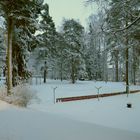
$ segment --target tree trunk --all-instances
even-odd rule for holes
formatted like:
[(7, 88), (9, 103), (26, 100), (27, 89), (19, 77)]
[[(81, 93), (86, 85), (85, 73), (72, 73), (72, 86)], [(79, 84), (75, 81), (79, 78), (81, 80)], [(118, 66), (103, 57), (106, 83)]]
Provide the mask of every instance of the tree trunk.
[(71, 77), (73, 85), (75, 82), (75, 68), (74, 59), (72, 57), (71, 68), (72, 72), (71, 70)]
[[(129, 54), (128, 41), (128, 32), (126, 29), (125, 34), (126, 32), (125, 39), (126, 53), (126, 93), (129, 93)], [(128, 15), (126, 12), (125, 23), (125, 27), (129, 26), (128, 25)], [(125, 7), (126, 9), (124, 10), (127, 10), (127, 1), (125, 1)]]
[(136, 84), (136, 69), (134, 67), (133, 72), (133, 80), (135, 86)]
[(60, 76), (61, 81), (63, 81), (63, 65), (61, 61), (61, 63), (60, 66), (61, 64)]
[(134, 58), (132, 66), (132, 73), (133, 79), (132, 77), (133, 80), (132, 81), (135, 86), (136, 84), (136, 63), (135, 58)]
[(63, 62), (64, 64), (63, 59), (62, 55), (63, 57), (62, 52), (62, 48), (61, 50), (61, 56), (60, 69), (60, 78), (62, 82), (63, 80)]
[(119, 70), (118, 71), (119, 67), (118, 64), (119, 66), (118, 59), (118, 53), (119, 53), (117, 49), (115, 52), (115, 81), (118, 82), (119, 80), (119, 72), (118, 74)]
[(11, 94), (12, 84), (12, 39), (13, 25), (13, 20), (14, 19), (10, 18), (8, 20), (8, 40), (7, 55), (7, 95), (10, 95)]
[(132, 63), (133, 71), (133, 82), (135, 86), (136, 84), (136, 51), (134, 47), (133, 48), (133, 65)]
[[(129, 50), (130, 49), (126, 48), (126, 93), (129, 93), (129, 60), (128, 62), (129, 56)], [(127, 39), (126, 42), (128, 42)]]

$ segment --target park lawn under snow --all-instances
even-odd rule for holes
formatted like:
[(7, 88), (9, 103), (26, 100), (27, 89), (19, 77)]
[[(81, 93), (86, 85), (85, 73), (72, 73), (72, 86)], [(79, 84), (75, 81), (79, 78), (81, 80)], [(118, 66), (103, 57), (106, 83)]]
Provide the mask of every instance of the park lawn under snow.
[[(102, 87), (100, 93), (109, 93), (114, 92), (125, 91), (125, 84), (123, 83), (109, 82), (105, 83), (105, 82), (83, 81), (79, 81), (75, 84), (72, 84), (67, 81), (59, 82), (61, 81), (55, 80), (48, 80), (46, 84), (38, 85), (32, 85), (32, 88), (37, 91), (38, 96), (41, 100), (40, 104), (34, 103), (29, 106), (29, 107), (33, 109), (42, 111), (61, 115), (71, 119), (78, 120), (85, 122), (97, 124), (107, 126), (109, 127), (122, 129), (136, 132), (140, 133), (140, 125), (139, 121), (140, 115), (140, 107), (139, 109), (140, 104), (139, 99), (140, 101), (140, 94), (130, 94), (128, 98), (127, 95), (123, 95), (103, 98), (100, 98), (100, 102), (96, 99), (85, 100), (81, 101), (77, 101), (62, 103), (55, 103), (54, 105), (54, 95), (53, 90), (56, 86), (57, 88), (55, 92), (55, 99), (59, 97), (64, 97), (73, 96), (84, 95), (97, 94), (97, 90), (96, 87)], [(140, 89), (140, 86), (134, 86), (130, 85), (131, 90), (135, 90)], [(133, 108), (131, 109), (126, 108), (128, 102), (132, 103)]]
[[(62, 82), (58, 80), (50, 80), (48, 79), (46, 84), (36, 85), (34, 82), (34, 85), (32, 87), (38, 92), (40, 97), (43, 97), (44, 99), (44, 96), (47, 97), (48, 101), (49, 101), (50, 98), (50, 102), (52, 101), (53, 97), (53, 88), (57, 87), (56, 92), (56, 98), (63, 97), (79, 96), (86, 95), (90, 95), (97, 94), (97, 88), (101, 87), (100, 92), (101, 93), (109, 93), (116, 92), (125, 91), (125, 83), (123, 82), (106, 82), (96, 81), (98, 82), (92, 81), (78, 81), (74, 84), (71, 84), (70, 81), (62, 81)], [(135, 90), (140, 89), (140, 86), (136, 86), (130, 85), (130, 90)], [(41, 96), (40, 95), (41, 93)]]
[[(63, 103), (54, 103), (53, 88), (57, 87), (56, 92), (56, 97), (62, 97), (83, 95), (96, 94), (97, 92), (95, 87), (102, 87), (100, 93), (105, 93), (123, 91), (126, 89), (124, 83), (120, 83), (110, 82), (107, 83), (103, 82), (83, 81), (79, 81), (74, 85), (66, 81), (62, 82), (55, 80), (48, 80), (46, 84), (36, 85), (32, 85), (31, 87), (37, 94), (40, 99), (40, 103), (38, 102), (34, 102), (26, 109), (22, 109), (16, 108), (0, 102), (0, 140), (47, 140), (45, 139), (52, 140), (107, 140), (140, 140), (140, 120), (139, 122), (140, 114), (140, 93), (134, 94), (130, 94), (128, 98), (124, 95), (102, 98), (98, 101), (97, 99), (93, 99), (80, 101), (76, 101)], [(126, 106), (128, 102), (132, 102), (132, 108), (127, 108)], [(130, 86), (132, 90), (136, 89), (140, 89), (140, 86)]]

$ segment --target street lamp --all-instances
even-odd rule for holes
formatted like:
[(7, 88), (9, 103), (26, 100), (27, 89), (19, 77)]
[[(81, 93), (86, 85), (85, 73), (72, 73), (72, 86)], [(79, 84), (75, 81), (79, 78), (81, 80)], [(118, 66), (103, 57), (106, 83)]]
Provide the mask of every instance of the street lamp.
[(45, 60), (44, 65), (44, 83), (46, 83), (47, 71), (47, 62)]

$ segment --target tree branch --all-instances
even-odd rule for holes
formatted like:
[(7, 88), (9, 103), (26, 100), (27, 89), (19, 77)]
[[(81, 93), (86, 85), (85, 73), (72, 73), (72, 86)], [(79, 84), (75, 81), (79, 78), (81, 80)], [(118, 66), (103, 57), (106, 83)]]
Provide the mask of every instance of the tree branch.
[(117, 30), (116, 29), (115, 33), (122, 31), (123, 31), (129, 28), (133, 25), (138, 21), (140, 20), (140, 14), (132, 23), (125, 27)]

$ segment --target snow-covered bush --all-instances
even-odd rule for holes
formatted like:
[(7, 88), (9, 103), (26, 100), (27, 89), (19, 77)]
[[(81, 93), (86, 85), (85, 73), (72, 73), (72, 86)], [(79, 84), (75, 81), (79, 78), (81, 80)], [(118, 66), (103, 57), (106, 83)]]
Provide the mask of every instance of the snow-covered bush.
[(26, 106), (30, 104), (32, 100), (38, 100), (37, 96), (35, 92), (36, 91), (32, 91), (29, 86), (25, 85), (20, 85), (16, 86), (14, 89), (13, 87), (12, 93), (13, 91), (13, 95), (10, 96), (13, 96), (14, 100), (13, 104), (24, 107), (28, 107)]
[(15, 87), (12, 89), (12, 94), (8, 96), (6, 96), (6, 88), (3, 87), (2, 90), (0, 88), (0, 98), (3, 100), (8, 102), (8, 103), (16, 105), (22, 107), (27, 107), (33, 100), (38, 101), (39, 101), (39, 98), (37, 96), (35, 91), (31, 90), (31, 88), (29, 86), (25, 85), (19, 85)]

